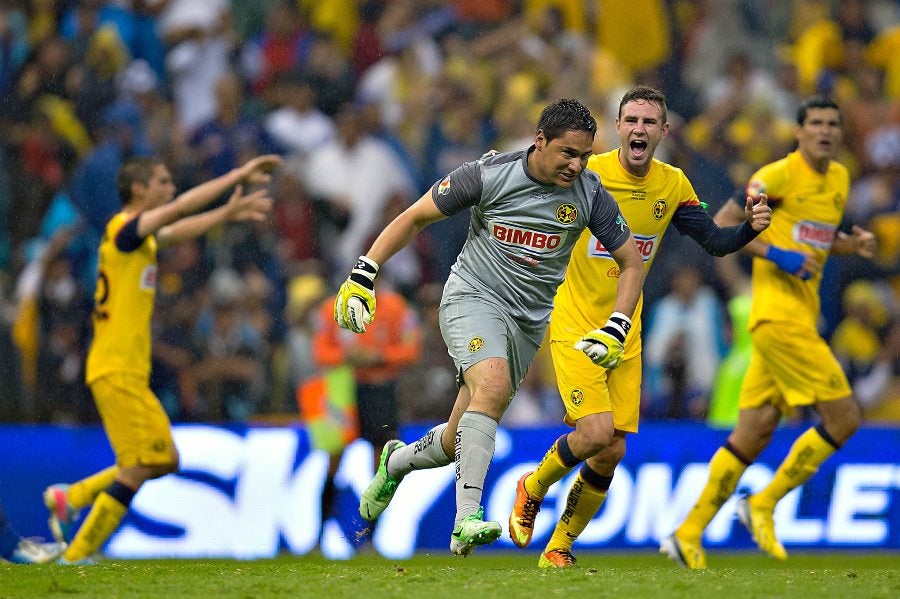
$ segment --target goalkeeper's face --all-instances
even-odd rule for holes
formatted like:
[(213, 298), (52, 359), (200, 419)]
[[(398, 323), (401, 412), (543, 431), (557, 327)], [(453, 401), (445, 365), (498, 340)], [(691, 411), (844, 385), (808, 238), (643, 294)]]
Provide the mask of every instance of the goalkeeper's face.
[(528, 155), (528, 166), (532, 175), (540, 181), (556, 185), (565, 188), (571, 187), (585, 168), (588, 160), (592, 153), (593, 137), (589, 132), (583, 131), (567, 130), (561, 136), (548, 141), (544, 135), (543, 131), (539, 131), (535, 141), (535, 150)]
[(616, 129), (620, 140), (621, 148), (619, 155), (622, 166), (631, 174), (637, 176), (645, 176), (649, 170), (652, 158), (659, 143), (668, 134), (669, 126), (663, 119), (661, 107), (657, 104), (646, 100), (639, 99), (628, 102), (622, 106), (620, 115), (616, 122)]

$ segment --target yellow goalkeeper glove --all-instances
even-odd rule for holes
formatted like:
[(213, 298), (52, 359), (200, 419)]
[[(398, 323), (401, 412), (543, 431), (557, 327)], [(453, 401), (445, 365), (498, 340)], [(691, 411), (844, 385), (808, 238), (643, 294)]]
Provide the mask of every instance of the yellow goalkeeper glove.
[(360, 256), (348, 279), (342, 284), (335, 299), (334, 310), (334, 319), (341, 328), (348, 329), (356, 333), (362, 333), (366, 330), (365, 325), (373, 322), (376, 306), (374, 282), (380, 266), (374, 261), (365, 256)]
[(603, 327), (587, 333), (575, 344), (575, 348), (585, 353), (595, 364), (608, 369), (614, 369), (619, 366), (623, 358), (625, 339), (631, 327), (631, 321), (629, 317), (619, 312), (614, 312)]

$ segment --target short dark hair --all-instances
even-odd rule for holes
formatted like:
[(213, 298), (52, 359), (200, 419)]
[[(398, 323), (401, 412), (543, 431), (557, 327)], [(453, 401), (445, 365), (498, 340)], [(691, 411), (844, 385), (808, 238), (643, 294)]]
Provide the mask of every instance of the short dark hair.
[(799, 125), (803, 125), (810, 109), (829, 108), (837, 110), (842, 121), (842, 115), (840, 107), (832, 98), (825, 96), (813, 96), (802, 102), (797, 111), (797, 122)]
[(667, 123), (667, 112), (666, 97), (661, 90), (645, 85), (637, 85), (626, 92), (623, 96), (620, 102), (617, 116), (621, 119), (622, 109), (628, 102), (639, 100), (643, 100), (658, 105), (661, 112), (661, 119), (662, 123)]
[(561, 136), (567, 131), (582, 131), (590, 133), (591, 137), (595, 136), (597, 129), (597, 125), (588, 108), (578, 101), (573, 99), (560, 99), (545, 107), (540, 116), (537, 129), (543, 133), (548, 142)]
[(154, 173), (156, 167), (162, 164), (158, 159), (151, 157), (146, 157), (142, 156), (129, 158), (119, 169), (116, 180), (117, 191), (121, 202), (123, 206), (127, 205), (132, 201), (131, 192), (131, 185), (134, 183), (148, 184)]

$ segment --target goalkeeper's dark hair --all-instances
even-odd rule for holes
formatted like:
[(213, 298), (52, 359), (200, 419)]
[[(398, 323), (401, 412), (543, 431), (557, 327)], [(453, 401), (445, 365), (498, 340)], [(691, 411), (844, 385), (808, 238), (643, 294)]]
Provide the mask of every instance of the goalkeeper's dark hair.
[(624, 94), (620, 102), (618, 112), (618, 117), (621, 118), (623, 108), (625, 104), (632, 101), (641, 100), (657, 105), (659, 107), (661, 115), (661, 124), (667, 123), (667, 112), (666, 97), (663, 92), (658, 89), (645, 85), (636, 85)]
[(131, 187), (133, 183), (139, 183), (147, 185), (153, 176), (156, 167), (162, 164), (157, 158), (141, 156), (127, 159), (123, 165), (119, 169), (116, 180), (117, 191), (120, 200), (123, 206), (127, 205), (132, 201), (131, 192)]
[(797, 111), (797, 123), (802, 126), (804, 123), (810, 109), (830, 108), (838, 111), (841, 124), (843, 120), (843, 116), (839, 105), (831, 98), (827, 96), (813, 96), (802, 102)]
[(582, 131), (590, 133), (591, 137), (595, 136), (597, 129), (597, 125), (588, 108), (578, 101), (573, 99), (560, 99), (545, 107), (542, 112), (536, 129), (543, 132), (544, 136), (548, 142), (561, 136), (567, 131)]

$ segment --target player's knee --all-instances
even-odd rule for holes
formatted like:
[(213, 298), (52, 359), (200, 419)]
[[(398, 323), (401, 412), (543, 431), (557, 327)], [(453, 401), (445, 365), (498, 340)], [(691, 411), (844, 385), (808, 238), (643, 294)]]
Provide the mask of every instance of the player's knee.
[(599, 456), (606, 465), (613, 468), (623, 460), (626, 452), (626, 444), (623, 438), (619, 437), (614, 437), (611, 443), (603, 450)]
[(861, 424), (862, 417), (859, 405), (853, 398), (849, 398), (839, 404), (835, 404), (835, 409), (821, 410), (822, 422), (825, 429), (835, 442), (841, 445), (844, 443), (857, 431)]
[(598, 418), (593, 418), (587, 417), (578, 421), (576, 428), (576, 435), (578, 435), (578, 444), (584, 455), (578, 457), (589, 457), (594, 456), (606, 451), (615, 439), (613, 427), (608, 423)]

